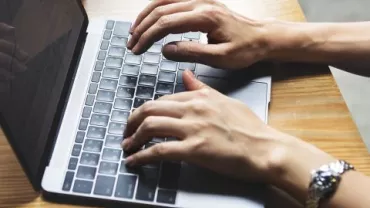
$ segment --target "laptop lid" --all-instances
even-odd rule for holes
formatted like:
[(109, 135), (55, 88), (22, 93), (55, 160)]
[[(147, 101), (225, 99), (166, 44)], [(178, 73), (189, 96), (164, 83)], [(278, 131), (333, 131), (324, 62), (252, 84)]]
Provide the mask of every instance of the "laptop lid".
[(0, 0), (0, 124), (32, 184), (37, 191), (40, 187), (40, 183), (44, 168), (48, 160), (49, 152), (58, 128), (58, 121), (61, 115), (68, 92), (70, 82), (73, 76), (87, 26), (87, 17), (79, 0)]

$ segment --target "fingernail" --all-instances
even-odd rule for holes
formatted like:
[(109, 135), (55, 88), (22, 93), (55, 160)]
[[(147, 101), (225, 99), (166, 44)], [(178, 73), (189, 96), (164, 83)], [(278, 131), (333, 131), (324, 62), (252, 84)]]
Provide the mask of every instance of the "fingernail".
[(175, 53), (177, 50), (177, 44), (175, 42), (172, 42), (168, 43), (166, 46), (165, 44), (164, 50), (169, 53)]
[(127, 46), (127, 48), (131, 50), (132, 46), (132, 38), (128, 41)]
[(127, 139), (124, 139), (121, 144), (123, 150), (126, 151), (128, 150), (128, 144)]
[(126, 158), (125, 163), (125, 165), (130, 166), (134, 166), (134, 161), (132, 156), (128, 156), (130, 157)]

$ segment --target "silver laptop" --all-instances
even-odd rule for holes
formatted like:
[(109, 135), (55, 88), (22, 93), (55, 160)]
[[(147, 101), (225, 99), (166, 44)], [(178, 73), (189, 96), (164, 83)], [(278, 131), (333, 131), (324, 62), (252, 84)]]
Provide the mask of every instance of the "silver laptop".
[[(165, 59), (161, 53), (162, 47), (169, 42), (178, 41), (206, 41), (206, 35), (196, 32), (181, 34), (171, 34), (156, 43), (143, 55), (133, 55), (126, 47), (132, 22), (140, 10), (123, 13), (119, 19), (113, 18), (91, 20), (89, 23), (80, 1), (76, 0), (25, 1), (5, 0), (4, 5), (0, 5), (0, 23), (5, 35), (1, 36), (4, 40), (15, 45), (10, 65), (4, 68), (12, 74), (11, 78), (0, 80), (1, 113), (0, 117), (1, 125), (33, 186), (37, 190), (42, 190), (44, 194), (57, 197), (67, 197), (84, 199), (88, 203), (92, 198), (108, 204), (115, 202), (132, 205), (151, 205), (165, 207), (244, 207), (255, 208), (263, 207), (264, 187), (232, 180), (198, 167), (183, 163), (165, 161), (132, 169), (125, 167), (124, 162), (126, 155), (120, 146), (128, 117), (132, 111), (147, 101), (166, 95), (186, 91), (182, 82), (182, 74), (185, 69), (190, 69), (199, 79), (229, 96), (243, 101), (263, 120), (267, 122), (268, 105), (270, 100), (271, 78), (267, 76), (252, 77), (245, 72), (242, 80), (239, 72), (229, 72), (194, 63), (179, 63)], [(147, 148), (156, 143), (169, 141), (176, 138), (154, 138), (142, 148)], [(267, 64), (253, 66), (258, 70), (271, 66)], [(143, 9), (148, 2), (143, 2)]]

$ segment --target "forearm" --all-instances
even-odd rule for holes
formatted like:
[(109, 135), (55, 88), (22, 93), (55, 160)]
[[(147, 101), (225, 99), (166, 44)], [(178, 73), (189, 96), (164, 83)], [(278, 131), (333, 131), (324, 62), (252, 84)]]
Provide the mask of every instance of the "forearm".
[(280, 22), (275, 22), (267, 23), (267, 38), (270, 48), (268, 58), (275, 60), (299, 62), (309, 62), (330, 64), (353, 63), (359, 63), (370, 66), (370, 22), (346, 23), (300, 23)]
[[(275, 161), (277, 162), (273, 171), (275, 176), (273, 177), (272, 184), (290, 194), (300, 202), (303, 204), (307, 198), (309, 184), (311, 175), (310, 174), (311, 171), (318, 168), (323, 165), (338, 160), (313, 146), (300, 140), (292, 139), (285, 147), (284, 155), (280, 161)], [(321, 205), (325, 208), (362, 208), (369, 207), (370, 203), (370, 198), (367, 197), (370, 190), (370, 178), (357, 171), (348, 171), (342, 175), (342, 179), (338, 188), (333, 196), (328, 201), (324, 201)]]

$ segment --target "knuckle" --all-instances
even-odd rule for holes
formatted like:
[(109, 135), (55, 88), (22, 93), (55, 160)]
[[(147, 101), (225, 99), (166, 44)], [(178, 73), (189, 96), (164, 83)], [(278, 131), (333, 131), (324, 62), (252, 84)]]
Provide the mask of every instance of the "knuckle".
[(168, 152), (168, 151), (165, 145), (164, 145), (160, 143), (161, 144), (157, 144), (153, 147), (153, 151), (156, 156), (163, 156), (167, 154)]
[(193, 140), (191, 146), (192, 151), (194, 151), (194, 152), (198, 150), (198, 151), (202, 149), (207, 146), (208, 141), (207, 140), (206, 138), (200, 137), (198, 138)]
[(203, 114), (207, 111), (207, 107), (208, 107), (206, 102), (202, 100), (198, 100), (200, 99), (196, 100), (193, 100), (193, 101), (189, 103), (189, 105), (188, 109), (192, 112), (196, 114)]
[(165, 13), (164, 7), (163, 6), (159, 6), (161, 7), (158, 7), (153, 10), (153, 14), (157, 17), (160, 17), (164, 15)]
[(169, 26), (170, 25), (170, 21), (171, 21), (169, 17), (170, 16), (163, 16), (159, 18), (158, 22), (158, 26), (162, 28), (165, 28)]
[(156, 121), (155, 117), (151, 116), (150, 116), (146, 118), (145, 118), (142, 124), (142, 129), (145, 131), (150, 131), (154, 129), (155, 129), (156, 125)]
[(145, 103), (141, 106), (141, 113), (145, 115), (149, 115), (153, 113), (155, 109), (155, 102), (153, 101), (149, 101)]

